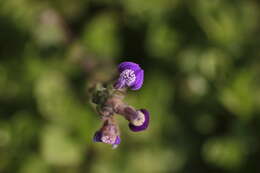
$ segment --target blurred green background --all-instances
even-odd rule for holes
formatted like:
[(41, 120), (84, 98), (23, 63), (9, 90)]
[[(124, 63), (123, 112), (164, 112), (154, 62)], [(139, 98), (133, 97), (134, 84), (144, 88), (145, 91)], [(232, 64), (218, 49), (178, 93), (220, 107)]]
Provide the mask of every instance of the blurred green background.
[[(255, 0), (120, 0), (0, 0), (0, 173), (158, 173), (218, 173), (223, 172), (252, 173), (260, 170), (260, 56), (260, 2)], [(151, 113), (151, 123), (148, 131), (140, 133), (134, 133), (128, 130), (127, 123), (121, 117), (117, 118), (120, 123), (122, 144), (115, 150), (105, 144), (92, 142), (92, 136), (101, 125), (99, 118), (89, 103), (87, 93), (88, 86), (97, 81), (107, 81), (116, 75), (116, 65), (125, 60), (139, 63), (145, 70), (145, 81), (142, 90), (129, 92), (126, 100), (137, 108), (147, 108)]]

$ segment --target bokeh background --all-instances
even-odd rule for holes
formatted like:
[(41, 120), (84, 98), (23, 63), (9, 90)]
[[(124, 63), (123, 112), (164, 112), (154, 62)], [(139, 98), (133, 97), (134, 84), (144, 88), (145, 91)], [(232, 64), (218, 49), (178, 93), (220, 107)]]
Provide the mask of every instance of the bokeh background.
[[(223, 172), (252, 173), (260, 171), (260, 57), (260, 2), (255, 0), (99, 0), (0, 0), (0, 173), (161, 173), (218, 173)], [(126, 60), (138, 63), (145, 69), (145, 81), (142, 90), (129, 92), (126, 101), (138, 108), (147, 108), (151, 113), (151, 123), (148, 131), (140, 133), (134, 133), (128, 130), (127, 123), (121, 117), (117, 118), (120, 124), (122, 135), (122, 144), (113, 151), (109, 145), (92, 142), (93, 133), (101, 126), (99, 117), (89, 103), (88, 88), (93, 82), (110, 80), (116, 76), (116, 64)]]

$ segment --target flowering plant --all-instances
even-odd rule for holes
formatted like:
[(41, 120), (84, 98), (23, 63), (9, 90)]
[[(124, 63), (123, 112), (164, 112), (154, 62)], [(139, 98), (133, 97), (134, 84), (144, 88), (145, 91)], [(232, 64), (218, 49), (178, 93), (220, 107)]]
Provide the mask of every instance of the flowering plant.
[(138, 132), (147, 129), (149, 124), (150, 118), (149, 112), (145, 109), (136, 109), (123, 101), (125, 95), (128, 88), (132, 90), (138, 90), (142, 87), (144, 78), (144, 71), (138, 64), (131, 62), (123, 62), (118, 65), (118, 70), (119, 74), (116, 82), (112, 85), (105, 86), (99, 84), (91, 89), (91, 100), (95, 105), (97, 112), (101, 115), (101, 119), (103, 123), (102, 127), (95, 133), (93, 138), (94, 142), (101, 142), (105, 143), (110, 144), (115, 148), (119, 145), (121, 140), (120, 135), (119, 126), (115, 120), (114, 115), (120, 115), (124, 117), (129, 123), (129, 129), (134, 132)]

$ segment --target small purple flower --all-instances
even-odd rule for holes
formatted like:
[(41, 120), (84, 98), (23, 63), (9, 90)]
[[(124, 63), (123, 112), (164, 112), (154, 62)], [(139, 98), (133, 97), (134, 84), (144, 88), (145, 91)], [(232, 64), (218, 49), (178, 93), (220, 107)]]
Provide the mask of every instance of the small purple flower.
[(129, 126), (130, 129), (135, 132), (143, 131), (143, 130), (147, 129), (147, 128), (149, 124), (150, 119), (150, 115), (148, 111), (144, 109), (141, 109), (136, 112), (138, 112), (138, 116), (134, 119), (130, 121)]
[(126, 87), (130, 87), (130, 89), (135, 90), (137, 90), (141, 88), (143, 83), (144, 77), (144, 71), (138, 64), (131, 62), (123, 62), (118, 65), (118, 70), (120, 74), (120, 75), (117, 81), (114, 85), (115, 88), (118, 89), (124, 88)]
[(96, 142), (102, 142), (104, 143), (113, 145), (113, 149), (114, 148), (118, 145), (119, 145), (121, 141), (118, 130), (118, 127), (113, 124), (108, 124), (110, 123), (105, 122), (102, 128), (94, 134), (93, 141)]
[(103, 135), (101, 131), (97, 131), (94, 136), (93, 139), (94, 142), (102, 142), (108, 144), (110, 144), (114, 147), (112, 148), (116, 148), (119, 145), (121, 141), (120, 136), (115, 136), (117, 137), (111, 136), (107, 136)]

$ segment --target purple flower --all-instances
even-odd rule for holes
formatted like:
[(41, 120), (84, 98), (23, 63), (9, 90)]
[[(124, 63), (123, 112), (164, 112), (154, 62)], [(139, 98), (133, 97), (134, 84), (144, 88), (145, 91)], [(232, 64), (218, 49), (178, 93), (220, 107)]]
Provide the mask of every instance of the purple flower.
[(147, 128), (149, 124), (150, 119), (150, 115), (148, 111), (144, 109), (141, 109), (136, 112), (138, 112), (138, 116), (134, 119), (130, 121), (129, 126), (130, 129), (135, 132), (143, 131), (143, 130), (147, 129)]
[(94, 142), (101, 142), (109, 144), (116, 145), (120, 144), (121, 140), (119, 136), (116, 136), (115, 138), (112, 136), (104, 136), (101, 131), (97, 131), (94, 136), (93, 139)]
[(130, 89), (135, 90), (137, 90), (141, 88), (143, 83), (144, 77), (144, 71), (138, 64), (131, 62), (123, 62), (118, 65), (118, 70), (120, 74), (120, 75), (117, 81), (114, 85), (115, 88), (118, 89), (124, 88), (126, 87), (130, 87)]
[(118, 128), (117, 126), (113, 124), (109, 124), (108, 122), (105, 122), (102, 128), (94, 134), (93, 141), (96, 142), (102, 142), (104, 143), (113, 145), (113, 148), (120, 144), (121, 140), (119, 135)]

